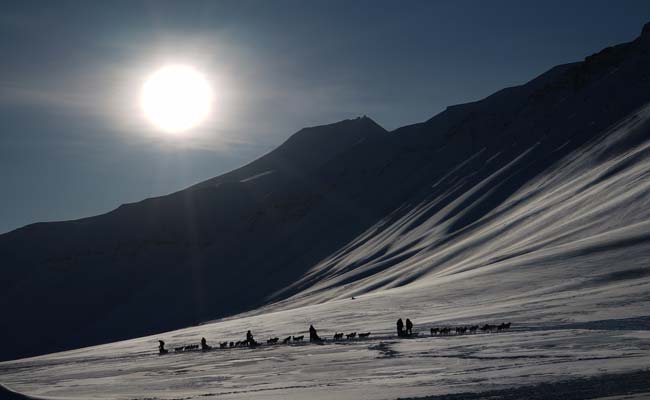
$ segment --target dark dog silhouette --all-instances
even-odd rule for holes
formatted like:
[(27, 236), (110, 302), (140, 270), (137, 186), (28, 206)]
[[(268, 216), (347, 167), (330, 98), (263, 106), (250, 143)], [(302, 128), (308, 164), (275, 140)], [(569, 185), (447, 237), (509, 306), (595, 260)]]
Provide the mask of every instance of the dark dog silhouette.
[(510, 321), (509, 323), (502, 323), (498, 326), (497, 327), (497, 332), (498, 332), (509, 329), (511, 325)]
[(368, 332), (364, 333), (359, 333), (358, 336), (359, 338), (363, 338), (367, 337), (371, 335), (371, 332)]
[(348, 334), (345, 335), (347, 339), (351, 339), (356, 337), (357, 333), (355, 332)]
[(333, 338), (335, 339), (333, 340), (338, 340), (342, 339), (343, 335), (343, 333), (335, 333)]
[(292, 338), (294, 342), (303, 341), (304, 337), (304, 335), (300, 335), (302, 336), (293, 336), (293, 338)]
[(286, 337), (283, 341), (283, 344), (288, 344), (290, 342), (291, 338), (291, 336)]
[(277, 337), (273, 338), (271, 338), (267, 340), (267, 344), (276, 344), (278, 342), (279, 338)]

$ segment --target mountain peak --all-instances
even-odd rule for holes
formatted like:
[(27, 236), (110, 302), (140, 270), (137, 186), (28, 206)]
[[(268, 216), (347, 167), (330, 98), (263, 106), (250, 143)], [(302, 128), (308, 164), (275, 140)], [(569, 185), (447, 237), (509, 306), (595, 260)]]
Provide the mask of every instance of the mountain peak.
[(386, 134), (386, 130), (370, 118), (364, 115), (363, 117), (342, 120), (334, 123), (303, 128), (294, 134), (281, 145), (279, 149), (285, 149), (297, 147), (304, 148), (304, 150), (316, 150), (323, 146), (330, 147), (346, 147), (353, 143), (376, 136)]
[(640, 37), (643, 39), (641, 40), (648, 40), (650, 37), (650, 22), (649, 22), (645, 24), (644, 25), (642, 29)]
[(286, 159), (290, 159), (305, 167), (319, 165), (328, 159), (364, 141), (380, 138), (387, 134), (387, 130), (382, 127), (366, 115), (352, 119), (348, 119), (330, 124), (303, 128), (294, 134), (277, 149), (278, 155)]
[(200, 188), (227, 181), (237, 181), (258, 174), (273, 170), (295, 170), (302, 169), (303, 172), (315, 169), (358, 144), (368, 140), (381, 139), (389, 132), (365, 115), (356, 118), (343, 120), (329, 124), (302, 128), (290, 136), (287, 140), (274, 150), (258, 159), (234, 171), (196, 184), (192, 188)]
[(372, 119), (364, 114), (365, 115), (354, 118), (346, 119), (332, 123), (323, 125), (319, 125), (303, 128), (297, 132), (292, 137), (307, 131), (319, 131), (323, 132), (331, 130), (333, 132), (337, 130), (353, 128), (356, 129), (368, 129), (368, 133), (386, 133), (387, 131)]

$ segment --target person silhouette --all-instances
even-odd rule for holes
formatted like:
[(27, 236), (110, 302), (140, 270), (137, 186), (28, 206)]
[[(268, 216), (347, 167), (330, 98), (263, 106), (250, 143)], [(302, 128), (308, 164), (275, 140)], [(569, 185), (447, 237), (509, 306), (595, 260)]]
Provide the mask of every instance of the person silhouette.
[(201, 349), (204, 350), (210, 350), (212, 347), (208, 345), (206, 339), (203, 337), (202, 336), (201, 343)]
[(313, 325), (310, 325), (309, 332), (310, 338), (310, 342), (315, 342), (322, 341), (322, 340), (317, 334), (317, 332)]
[(246, 341), (249, 346), (253, 346), (253, 345), (257, 344), (255, 341), (253, 336), (250, 330), (248, 330), (246, 336)]
[(400, 317), (397, 321), (397, 333), (399, 337), (403, 336), (404, 334), (403, 327), (404, 329), (404, 324), (401, 318)]
[(160, 355), (167, 354), (168, 352), (168, 350), (164, 348), (165, 344), (166, 343), (162, 340), (159, 340), (159, 353)]
[(413, 323), (412, 323), (410, 319), (407, 318), (406, 321), (406, 335), (411, 336), (412, 334)]

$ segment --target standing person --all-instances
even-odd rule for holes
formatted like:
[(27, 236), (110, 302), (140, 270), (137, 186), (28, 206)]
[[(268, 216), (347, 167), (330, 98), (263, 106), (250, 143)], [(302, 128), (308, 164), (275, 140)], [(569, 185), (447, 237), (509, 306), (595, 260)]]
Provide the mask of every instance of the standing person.
[(403, 327), (404, 329), (404, 324), (401, 318), (399, 318), (397, 322), (397, 333), (399, 337), (403, 336), (404, 334), (404, 332)]
[(255, 341), (253, 336), (250, 330), (248, 330), (246, 336), (246, 340), (249, 346), (253, 346), (253, 345), (257, 344)]
[(208, 345), (206, 339), (203, 337), (202, 336), (201, 343), (201, 349), (204, 350), (210, 350), (212, 347)]
[(159, 353), (160, 355), (167, 354), (168, 352), (168, 350), (164, 348), (165, 344), (165, 342), (161, 340), (159, 340)]
[(411, 336), (412, 334), (413, 323), (407, 317), (406, 322), (406, 335)]
[(321, 341), (323, 340), (317, 335), (317, 332), (313, 325), (310, 325), (309, 332), (310, 338), (310, 342)]

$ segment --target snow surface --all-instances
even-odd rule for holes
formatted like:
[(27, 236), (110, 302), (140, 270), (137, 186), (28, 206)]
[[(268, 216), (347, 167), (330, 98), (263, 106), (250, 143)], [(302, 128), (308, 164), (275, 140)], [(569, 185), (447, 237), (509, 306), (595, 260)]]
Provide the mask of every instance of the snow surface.
[[(541, 303), (532, 296), (503, 304), (503, 295), (469, 298), (451, 293), (462, 286), (450, 285), (436, 296), (431, 295), (431, 287), (393, 289), (382, 294), (227, 320), (150, 337), (0, 364), (2, 379), (11, 387), (30, 394), (55, 398), (88, 399), (154, 399), (250, 398), (283, 399), (291, 398), (392, 399), (402, 396), (419, 396), (488, 390), (609, 373), (645, 369), (650, 363), (650, 317), (567, 324), (554, 320), (557, 315), (573, 316), (583, 320), (608, 316), (618, 318), (647, 311), (647, 304), (620, 305), (615, 298), (599, 302), (589, 291), (576, 291), (568, 299), (556, 296)], [(254, 349), (218, 350), (157, 356), (157, 340), (162, 337), (170, 347), (198, 342), (203, 335), (212, 345), (221, 340), (239, 340), (250, 327), (259, 340), (272, 336), (304, 334), (309, 323), (314, 323), (320, 334), (331, 338), (334, 331), (373, 331), (371, 339), (346, 341), (321, 345), (310, 344), (291, 346), (279, 345)], [(398, 340), (392, 333), (395, 316), (411, 316), (420, 332), (434, 325), (512, 320), (514, 325), (509, 332)], [(622, 296), (631, 286), (625, 284), (616, 289)], [(649, 285), (637, 282), (647, 294)]]
[(266, 175), (268, 175), (274, 172), (274, 170), (270, 170), (252, 176), (241, 180), (239, 181), (242, 183), (248, 182), (262, 177)]

